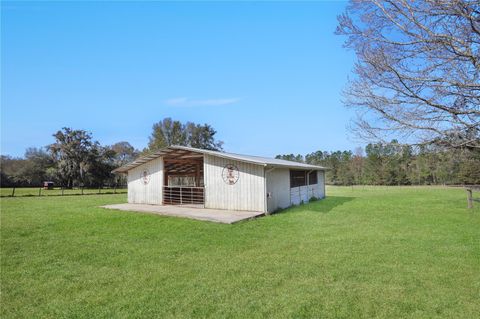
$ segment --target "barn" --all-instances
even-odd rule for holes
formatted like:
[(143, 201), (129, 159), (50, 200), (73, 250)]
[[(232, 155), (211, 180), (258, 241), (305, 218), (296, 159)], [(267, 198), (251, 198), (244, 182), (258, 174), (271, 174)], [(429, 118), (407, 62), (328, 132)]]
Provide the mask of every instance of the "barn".
[(171, 205), (193, 205), (206, 208), (243, 211), (252, 211), (268, 213), (279, 209), (309, 201), (312, 198), (320, 199), (325, 197), (325, 167), (317, 166), (284, 160), (214, 151), (181, 146), (169, 146), (149, 155), (140, 158), (113, 171), (115, 173), (123, 173), (128, 175), (128, 202), (134, 204)]

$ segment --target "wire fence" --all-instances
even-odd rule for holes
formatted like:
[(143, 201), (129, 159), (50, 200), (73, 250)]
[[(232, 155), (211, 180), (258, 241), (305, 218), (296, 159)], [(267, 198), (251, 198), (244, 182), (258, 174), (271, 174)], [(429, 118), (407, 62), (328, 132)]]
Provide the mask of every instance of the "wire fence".
[(22, 187), (0, 188), (0, 197), (18, 197), (61, 196), (75, 196), (90, 195), (113, 194), (127, 194), (127, 186), (116, 186), (114, 187), (110, 187), (88, 188), (81, 187), (67, 188), (59, 187), (50, 189), (46, 189), (42, 187)]

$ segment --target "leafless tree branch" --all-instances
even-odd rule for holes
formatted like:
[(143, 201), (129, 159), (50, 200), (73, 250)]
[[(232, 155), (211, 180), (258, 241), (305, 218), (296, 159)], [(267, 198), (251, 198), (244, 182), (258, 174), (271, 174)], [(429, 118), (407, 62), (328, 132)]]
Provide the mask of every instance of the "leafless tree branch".
[(403, 136), (414, 144), (440, 144), (455, 148), (480, 148), (480, 0), (428, 0), (420, 1), (398, 0), (350, 0), (346, 12), (338, 17), (339, 25), (335, 33), (346, 36), (345, 46), (354, 50), (358, 58), (354, 71), (355, 77), (345, 91), (345, 105), (361, 111), (355, 123), (355, 132), (364, 138), (380, 140), (389, 135)]

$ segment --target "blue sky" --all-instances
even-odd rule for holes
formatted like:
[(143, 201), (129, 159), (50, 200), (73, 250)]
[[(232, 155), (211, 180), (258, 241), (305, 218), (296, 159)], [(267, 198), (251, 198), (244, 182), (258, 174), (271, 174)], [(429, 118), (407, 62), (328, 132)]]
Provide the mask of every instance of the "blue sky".
[(341, 104), (341, 92), (353, 68), (354, 54), (342, 48), (343, 38), (335, 35), (336, 16), (344, 10), (345, 2), (249, 2), (243, 3), (195, 2), (102, 2), (2, 2), (1, 41), (1, 153), (22, 156), (26, 147), (47, 145), (53, 141), (52, 133), (65, 126), (89, 131), (104, 145), (126, 140), (139, 149), (147, 145), (152, 125), (165, 117), (210, 124), (218, 131), (218, 139), (225, 141), (225, 151), (271, 156), (282, 153), (306, 153), (318, 150), (352, 149), (358, 145), (348, 133), (347, 127), (354, 113)]

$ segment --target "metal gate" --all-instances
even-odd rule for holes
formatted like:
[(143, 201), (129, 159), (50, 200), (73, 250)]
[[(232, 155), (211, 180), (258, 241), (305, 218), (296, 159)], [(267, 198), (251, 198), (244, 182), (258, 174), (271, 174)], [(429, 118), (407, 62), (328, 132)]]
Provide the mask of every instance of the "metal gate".
[(204, 204), (204, 187), (192, 187), (170, 186), (163, 186), (163, 204), (168, 205), (183, 205), (187, 204), (202, 205)]

